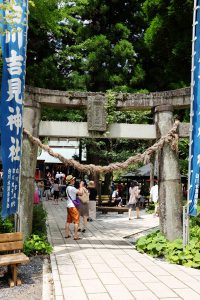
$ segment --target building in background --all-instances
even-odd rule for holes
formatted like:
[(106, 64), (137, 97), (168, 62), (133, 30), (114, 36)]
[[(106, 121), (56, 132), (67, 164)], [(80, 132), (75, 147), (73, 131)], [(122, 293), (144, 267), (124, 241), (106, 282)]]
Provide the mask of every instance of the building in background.
[[(86, 149), (81, 147), (80, 145), (80, 141), (78, 139), (72, 138), (68, 139), (60, 138), (61, 139), (54, 138), (56, 139), (51, 138), (48, 142), (49, 147), (55, 152), (60, 154), (67, 159), (74, 159), (79, 161), (83, 164), (86, 160)], [(42, 149), (37, 158), (37, 164), (35, 178), (36, 176), (36, 180), (40, 180), (46, 177), (45, 176), (49, 171), (54, 177), (57, 172), (62, 172), (66, 174), (73, 172), (74, 173), (75, 171), (68, 168), (58, 159), (52, 156), (47, 152), (43, 150)]]

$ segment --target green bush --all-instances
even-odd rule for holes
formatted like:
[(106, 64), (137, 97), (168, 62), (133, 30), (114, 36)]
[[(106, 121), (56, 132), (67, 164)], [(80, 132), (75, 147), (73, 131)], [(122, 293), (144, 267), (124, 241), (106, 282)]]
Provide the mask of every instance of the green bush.
[(33, 210), (33, 219), (32, 230), (32, 234), (35, 234), (41, 236), (46, 236), (47, 234), (46, 225), (47, 213), (45, 209), (43, 208), (42, 204), (38, 204), (40, 205), (34, 205)]
[(33, 234), (30, 239), (27, 239), (24, 243), (24, 248), (23, 250), (25, 254), (29, 256), (32, 255), (50, 254), (51, 253), (53, 248), (52, 247), (48, 242), (46, 239), (46, 237), (44, 237)]
[(195, 238), (191, 239), (189, 244), (183, 249), (183, 247), (182, 240), (176, 240), (172, 243), (168, 243), (168, 246), (166, 250), (165, 257), (169, 262), (186, 266), (196, 268), (200, 268), (200, 241), (198, 238)]
[(137, 241), (136, 246), (137, 250), (142, 253), (146, 253), (152, 255), (150, 256), (156, 257), (163, 256), (167, 246), (167, 241), (163, 235), (158, 231), (154, 231), (156, 232), (151, 233), (146, 236), (142, 237)]
[(14, 231), (14, 216), (12, 216), (14, 215), (10, 216), (4, 219), (4, 221), (0, 216), (0, 233), (9, 233)]
[(154, 213), (155, 209), (155, 205), (154, 202), (149, 202), (149, 204), (145, 211), (149, 214), (150, 214)]
[(173, 263), (195, 268), (200, 268), (200, 227), (196, 224), (195, 220), (190, 221), (194, 226), (190, 230), (190, 243), (183, 249), (183, 242), (180, 238), (172, 242), (167, 241), (165, 237), (158, 231), (156, 231), (138, 239), (136, 243), (136, 248), (139, 252), (148, 254), (154, 257), (165, 257), (167, 261)]

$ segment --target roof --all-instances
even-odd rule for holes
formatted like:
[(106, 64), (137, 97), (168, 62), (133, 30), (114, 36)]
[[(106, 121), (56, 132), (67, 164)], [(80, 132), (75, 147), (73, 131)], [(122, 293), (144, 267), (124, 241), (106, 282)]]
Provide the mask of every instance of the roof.
[[(69, 148), (51, 147), (51, 149), (55, 152), (60, 154), (66, 158), (66, 159), (70, 159), (74, 157), (73, 156), (78, 154), (78, 153), (77, 149), (73, 148)], [(41, 154), (37, 157), (37, 160), (42, 160), (46, 163), (62, 163), (59, 159), (52, 157), (54, 156), (49, 155), (49, 153), (43, 150), (42, 150)]]
[[(143, 166), (139, 168), (133, 172), (130, 172), (124, 175), (123, 177), (127, 177), (128, 178), (140, 176), (143, 177), (149, 177), (150, 175), (151, 164), (150, 163), (148, 164)], [(155, 166), (154, 171), (154, 176), (157, 176), (157, 170)]]

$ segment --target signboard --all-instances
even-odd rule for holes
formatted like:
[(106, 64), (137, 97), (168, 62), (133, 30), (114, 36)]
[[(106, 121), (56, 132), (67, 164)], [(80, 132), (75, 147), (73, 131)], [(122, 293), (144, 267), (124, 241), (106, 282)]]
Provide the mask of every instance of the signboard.
[(27, 20), (28, 0), (12, 0), (3, 2), (5, 5), (8, 1), (10, 6), (10, 10), (2, 11), (4, 21), (2, 26), (3, 30), (1, 43), (2, 49), (3, 67), (1, 96), (1, 143), (2, 157), (3, 173), (3, 188), (2, 217), (4, 218), (9, 215), (17, 212), (18, 208), (19, 187), (20, 179), (20, 166), (22, 137), (22, 125), (23, 105), (25, 81), (26, 48), (27, 42)]
[(200, 161), (200, 50), (199, 52), (200, 46), (200, 0), (195, 1), (194, 13), (193, 32), (193, 38), (192, 69), (191, 92), (191, 125), (190, 148), (189, 171), (189, 190), (188, 195), (189, 211), (189, 215), (196, 216), (197, 214), (197, 205), (199, 189), (199, 183)]

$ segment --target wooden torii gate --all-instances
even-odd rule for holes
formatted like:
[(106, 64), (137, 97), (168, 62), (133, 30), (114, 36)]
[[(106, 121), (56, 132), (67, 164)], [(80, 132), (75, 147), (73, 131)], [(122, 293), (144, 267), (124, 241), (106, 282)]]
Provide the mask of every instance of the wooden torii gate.
[[(24, 127), (35, 137), (45, 136), (52, 137), (75, 137), (79, 138), (83, 137), (100, 138), (98, 137), (137, 139), (146, 139), (155, 140), (166, 134), (171, 129), (174, 122), (173, 117), (173, 108), (180, 109), (190, 107), (190, 88), (186, 88), (163, 92), (158, 92), (146, 94), (128, 94), (120, 93), (116, 94), (116, 110), (152, 110), (154, 114), (154, 124), (150, 125), (138, 124), (111, 124), (107, 133), (103, 135), (95, 131), (95, 133), (90, 130), (91, 124), (90, 115), (88, 115), (88, 123), (84, 122), (77, 123), (69, 122), (47, 122), (41, 121), (41, 107), (70, 108), (88, 109), (86, 108), (96, 101), (105, 108), (106, 94), (102, 93), (82, 92), (69, 92), (30, 87), (26, 85), (24, 112)], [(161, 215), (160, 220), (160, 228), (170, 241), (181, 237), (182, 233), (182, 227), (181, 218), (182, 212), (181, 201), (182, 197), (180, 173), (179, 169), (178, 158), (176, 154), (169, 145), (165, 145), (158, 154), (158, 174), (159, 188), (160, 210)], [(37, 159), (37, 147), (30, 142), (26, 136), (23, 137), (22, 161), (21, 184), (19, 217), (20, 221), (20, 228), (27, 236), (31, 233), (33, 204), (32, 200), (34, 189), (35, 171)], [(183, 123), (179, 127), (179, 137), (187, 137), (189, 134), (189, 124)], [(93, 125), (95, 129), (95, 120)]]

